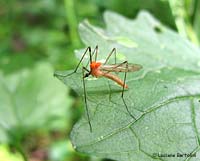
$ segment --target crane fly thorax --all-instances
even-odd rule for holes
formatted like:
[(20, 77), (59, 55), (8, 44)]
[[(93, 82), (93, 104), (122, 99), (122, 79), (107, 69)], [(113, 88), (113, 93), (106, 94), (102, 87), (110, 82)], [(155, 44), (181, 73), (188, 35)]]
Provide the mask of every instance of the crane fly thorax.
[(90, 65), (91, 75), (95, 77), (103, 76), (102, 75), (102, 71), (100, 70), (100, 66), (103, 65), (99, 62), (92, 62)]

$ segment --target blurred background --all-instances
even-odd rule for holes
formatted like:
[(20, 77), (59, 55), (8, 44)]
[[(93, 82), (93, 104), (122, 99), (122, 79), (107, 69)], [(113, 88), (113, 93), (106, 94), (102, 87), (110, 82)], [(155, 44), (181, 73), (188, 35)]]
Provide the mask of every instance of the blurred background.
[(77, 63), (73, 50), (85, 47), (81, 41), (77, 29), (78, 25), (82, 20), (87, 19), (93, 24), (101, 27), (105, 27), (102, 14), (106, 10), (111, 10), (123, 15), (131, 19), (135, 18), (140, 10), (147, 10), (165, 25), (177, 32), (182, 36), (188, 39), (198, 46), (200, 41), (200, 0), (108, 0), (7, 0), (1, 0), (0, 3), (0, 161), (22, 161), (24, 160), (37, 161), (100, 161), (104, 159), (92, 157), (92, 158), (74, 151), (69, 139), (70, 133), (74, 123), (79, 119), (84, 111), (82, 100), (72, 91), (65, 86), (52, 75), (55, 70), (62, 70), (73, 69)]

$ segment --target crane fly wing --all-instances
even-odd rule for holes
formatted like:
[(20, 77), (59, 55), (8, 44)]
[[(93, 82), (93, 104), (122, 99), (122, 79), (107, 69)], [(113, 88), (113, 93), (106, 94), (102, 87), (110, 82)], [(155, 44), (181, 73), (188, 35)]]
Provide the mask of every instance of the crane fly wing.
[(127, 64), (116, 64), (104, 65), (100, 66), (100, 70), (110, 72), (134, 72), (139, 70), (142, 69), (142, 66), (138, 64), (134, 64), (128, 63), (128, 69), (126, 65)]

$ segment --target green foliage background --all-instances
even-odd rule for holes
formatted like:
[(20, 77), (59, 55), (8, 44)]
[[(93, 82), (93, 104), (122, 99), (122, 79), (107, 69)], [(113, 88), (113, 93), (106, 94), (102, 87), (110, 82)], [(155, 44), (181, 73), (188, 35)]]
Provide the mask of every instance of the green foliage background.
[(74, 92), (69, 90), (53, 77), (54, 70), (62, 70), (71, 69), (75, 67), (77, 60), (74, 55), (74, 49), (85, 48), (81, 41), (77, 30), (79, 22), (87, 18), (93, 24), (104, 27), (103, 14), (104, 10), (111, 10), (130, 18), (135, 18), (140, 10), (147, 10), (165, 25), (191, 41), (198, 46), (200, 41), (200, 21), (198, 17), (200, 16), (200, 0), (194, 0), (109, 0), (59, 0), (55, 1), (41, 0), (37, 1), (31, 0), (27, 1), (21, 0), (0, 1), (0, 87), (0, 157), (7, 161), (24, 160), (21, 158), (55, 161), (92, 160), (96, 161), (102, 159), (96, 158), (90, 158), (74, 151), (68, 137), (73, 125), (78, 119), (83, 112), (83, 104), (80, 98)]

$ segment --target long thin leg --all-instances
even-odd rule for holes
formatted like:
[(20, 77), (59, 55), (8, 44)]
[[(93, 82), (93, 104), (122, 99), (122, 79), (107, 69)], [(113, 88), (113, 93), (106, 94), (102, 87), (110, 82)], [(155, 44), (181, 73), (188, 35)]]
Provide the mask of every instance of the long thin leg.
[[(125, 106), (127, 111), (132, 118), (136, 120), (136, 118), (131, 114), (130, 110), (129, 110), (124, 98), (124, 93), (126, 81), (127, 71), (128, 73), (128, 61), (125, 61), (114, 67), (115, 68), (116, 68), (122, 65), (122, 64), (126, 64), (126, 68), (127, 70), (125, 70), (124, 78), (123, 82), (124, 86), (122, 88), (122, 92), (121, 97), (123, 102)], [(109, 73), (108, 71), (107, 73)]]
[[(128, 67), (128, 63), (129, 62), (125, 61), (121, 63), (114, 67), (112, 68), (116, 68), (124, 64), (127, 64), (126, 67)], [(125, 71), (127, 72), (129, 70)], [(129, 68), (125, 68), (127, 69)]]
[(90, 72), (87, 68), (83, 66), (83, 69), (88, 72)]
[(112, 50), (107, 57), (106, 60), (103, 65), (105, 65), (106, 64), (113, 53), (115, 54), (115, 65), (116, 63), (116, 48), (113, 48)]
[(78, 69), (78, 68), (80, 65), (88, 50), (89, 50), (90, 62), (91, 64), (92, 60), (91, 51), (91, 47), (88, 47), (84, 53), (78, 64), (73, 73), (75, 73)]
[(92, 56), (93, 56), (95, 52), (95, 59), (94, 59), (96, 63), (98, 51), (98, 45), (97, 45), (94, 50)]
[(88, 61), (85, 67), (87, 68), (89, 64), (90, 62), (91, 64), (91, 60), (93, 57), (95, 53), (95, 59), (94, 59), (96, 63), (98, 51), (98, 46), (97, 44), (93, 51), (91, 55), (90, 56), (90, 61)]
[[(113, 67), (113, 69), (114, 69), (124, 64), (129, 64), (127, 63), (129, 62), (125, 61), (121, 63), (116, 66)], [(108, 72), (104, 72), (106, 73), (110, 73), (112, 71), (106, 71)], [(127, 69), (126, 73), (128, 71)]]
[[(132, 118), (136, 120), (136, 118), (131, 114), (130, 110), (129, 110), (124, 98), (124, 88), (125, 90), (124, 86), (125, 87), (127, 72), (129, 70), (126, 70), (124, 76), (124, 84), (122, 88), (122, 92), (121, 97), (125, 106), (127, 111)], [(128, 69), (128, 62), (126, 61), (121, 64), (126, 63), (126, 69)]]
[(91, 133), (92, 131), (92, 127), (89, 115), (89, 113), (87, 101), (86, 89), (85, 84), (85, 76), (84, 71), (86, 70), (87, 72), (87, 68), (83, 67), (82, 66), (82, 70), (83, 78), (82, 76), (83, 80), (83, 87), (84, 95), (84, 99), (86, 110), (87, 117), (89, 125), (90, 131)]
[(75, 73), (76, 73), (76, 72), (78, 69), (80, 65), (88, 51), (89, 51), (90, 60), (90, 64), (92, 61), (91, 48), (92, 47), (87, 47), (87, 48), (84, 53), (79, 62), (75, 69), (72, 73), (65, 75), (60, 75), (63, 76), (69, 76)]

